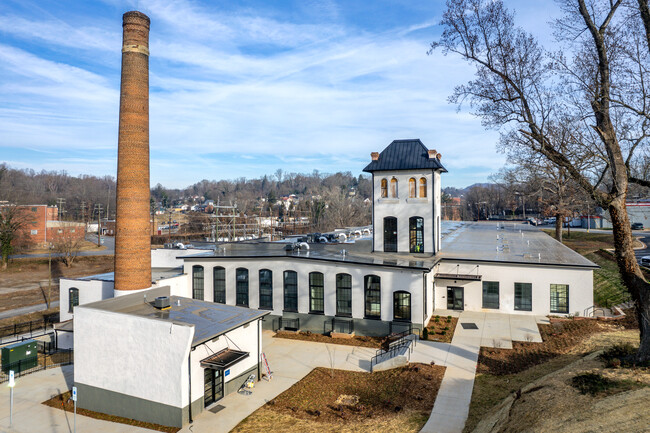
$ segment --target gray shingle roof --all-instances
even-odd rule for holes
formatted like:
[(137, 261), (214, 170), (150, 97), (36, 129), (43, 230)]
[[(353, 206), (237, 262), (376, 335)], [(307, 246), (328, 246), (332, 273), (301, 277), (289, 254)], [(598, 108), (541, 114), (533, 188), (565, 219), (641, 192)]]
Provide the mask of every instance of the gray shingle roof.
[(392, 170), (434, 169), (443, 172), (447, 172), (440, 162), (437, 158), (429, 158), (428, 154), (428, 150), (419, 139), (411, 139), (407, 140), (395, 140), (380, 153), (378, 160), (372, 161), (362, 170), (368, 172)]

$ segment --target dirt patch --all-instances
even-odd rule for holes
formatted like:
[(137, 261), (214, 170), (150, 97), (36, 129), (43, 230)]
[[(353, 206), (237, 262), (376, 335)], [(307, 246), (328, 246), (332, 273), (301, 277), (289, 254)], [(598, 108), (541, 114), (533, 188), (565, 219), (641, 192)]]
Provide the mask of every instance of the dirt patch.
[(59, 308), (55, 307), (50, 309), (32, 313), (30, 313), (0, 320), (0, 328), (13, 327), (15, 323), (21, 325), (12, 329), (2, 329), (0, 332), (0, 336), (12, 335), (15, 334), (14, 329), (21, 333), (25, 333), (29, 332), (29, 322), (32, 322), (32, 330), (41, 329), (44, 319), (49, 323), (55, 323), (59, 321)]
[[(380, 426), (385, 426), (396, 432), (418, 432), (430, 415), (444, 373), (445, 367), (422, 364), (413, 364), (409, 366), (381, 372), (369, 373), (316, 368), (304, 378), (254, 413), (236, 427), (232, 432), (274, 431), (280, 429), (295, 431), (339, 431), (372, 432), (378, 431)], [(358, 403), (352, 405), (335, 403), (342, 396), (358, 396)]]
[(0, 272), (0, 311), (8, 310), (31, 305), (42, 304), (50, 297), (52, 301), (58, 300), (59, 278), (73, 278), (109, 272), (113, 272), (113, 256), (98, 256), (78, 257), (72, 266), (68, 268), (60, 262), (52, 260), (52, 281), (51, 290), (48, 290), (49, 275), (47, 258), (29, 259), (13, 259), (7, 270)]
[(436, 315), (430, 319), (425, 328), (427, 331), (427, 338), (424, 338), (424, 332), (422, 335), (422, 339), (434, 341), (450, 343), (453, 337), (458, 318), (450, 316), (443, 317)]
[(504, 375), (521, 372), (533, 366), (555, 357), (568, 353), (585, 339), (593, 334), (622, 329), (618, 324), (594, 320), (570, 320), (546, 325), (538, 325), (543, 343), (513, 342), (513, 349), (481, 348), (479, 355), (477, 372), (482, 373), (487, 373), (495, 375)]
[(298, 332), (284, 331), (279, 331), (273, 336), (276, 338), (281, 338), (305, 341), (317, 342), (342, 345), (367, 347), (374, 348), (381, 348), (383, 342), (387, 339), (384, 337), (378, 337), (356, 336), (349, 338), (333, 338), (329, 336), (305, 331)]
[[(77, 408), (77, 414), (97, 419), (125, 424), (168, 433), (174, 433), (179, 432), (180, 428), (164, 426), (157, 424), (144, 422), (126, 418), (101, 413), (79, 408)], [(72, 413), (74, 409), (74, 405), (71, 399), (71, 390), (56, 396), (42, 403), (42, 404)]]

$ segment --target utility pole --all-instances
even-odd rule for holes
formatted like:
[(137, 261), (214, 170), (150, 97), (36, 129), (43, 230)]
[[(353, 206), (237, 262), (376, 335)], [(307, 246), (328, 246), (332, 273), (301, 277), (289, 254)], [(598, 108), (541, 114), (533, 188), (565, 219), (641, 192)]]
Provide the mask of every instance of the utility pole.
[(84, 223), (86, 222), (85, 215), (85, 201), (82, 201), (81, 206), (81, 210), (82, 222)]
[(100, 247), (101, 245), (101, 223), (102, 203), (101, 205), (100, 203), (95, 205), (95, 210), (97, 213), (98, 230), (97, 235), (97, 246)]
[(63, 221), (64, 212), (65, 198), (57, 198), (59, 215), (59, 221)]

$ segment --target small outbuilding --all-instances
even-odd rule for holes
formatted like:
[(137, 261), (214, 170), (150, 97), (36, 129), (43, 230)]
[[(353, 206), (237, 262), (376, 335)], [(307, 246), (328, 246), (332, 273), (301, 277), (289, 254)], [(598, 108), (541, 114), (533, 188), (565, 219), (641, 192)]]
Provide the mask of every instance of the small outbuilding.
[(74, 381), (78, 391), (78, 406), (85, 409), (160, 424), (179, 427), (192, 420), (194, 416), (226, 395), (237, 390), (249, 379), (260, 380), (262, 355), (261, 320), (269, 312), (203, 301), (170, 295), (170, 287), (161, 287), (75, 307), (74, 330), (75, 363)]

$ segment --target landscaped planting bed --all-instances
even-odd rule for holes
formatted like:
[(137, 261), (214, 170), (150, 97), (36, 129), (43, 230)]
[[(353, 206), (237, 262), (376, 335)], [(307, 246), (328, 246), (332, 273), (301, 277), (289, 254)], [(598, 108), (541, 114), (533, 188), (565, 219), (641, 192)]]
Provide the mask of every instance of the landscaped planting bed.
[(422, 339), (427, 340), (443, 342), (451, 342), (453, 337), (458, 318), (450, 316), (442, 316), (436, 315), (430, 319), (426, 327), (426, 334), (423, 329)]
[(382, 426), (390, 426), (391, 433), (400, 432), (418, 432), (430, 415), (444, 372), (445, 368), (440, 366), (424, 364), (412, 364), (408, 366), (391, 370), (371, 373), (346, 371), (324, 368), (316, 368), (300, 381), (258, 410), (237, 426), (233, 431), (241, 433), (259, 431), (273, 431), (277, 429), (290, 429), (294, 431), (340, 431), (373, 432)]
[(378, 337), (356, 336), (348, 338), (333, 338), (326, 335), (304, 331), (295, 332), (289, 331), (277, 331), (274, 337), (281, 338), (305, 341), (317, 342), (342, 345), (367, 347), (380, 349), (386, 337)]
[(481, 348), (478, 361), (477, 372), (497, 375), (503, 375), (517, 373), (548, 360), (566, 353), (587, 337), (596, 333), (619, 329), (620, 325), (615, 322), (607, 322), (590, 319), (572, 320), (554, 322), (549, 325), (538, 325), (543, 342), (539, 343), (519, 342), (513, 341), (513, 349)]
[[(111, 415), (101, 413), (79, 408), (77, 408), (77, 414), (86, 416), (97, 419), (130, 425), (167, 433), (174, 433), (179, 432), (180, 428), (139, 421), (127, 418)], [(72, 413), (74, 409), (74, 404), (71, 398), (71, 391), (68, 391), (55, 396), (42, 403), (45, 405)]]

